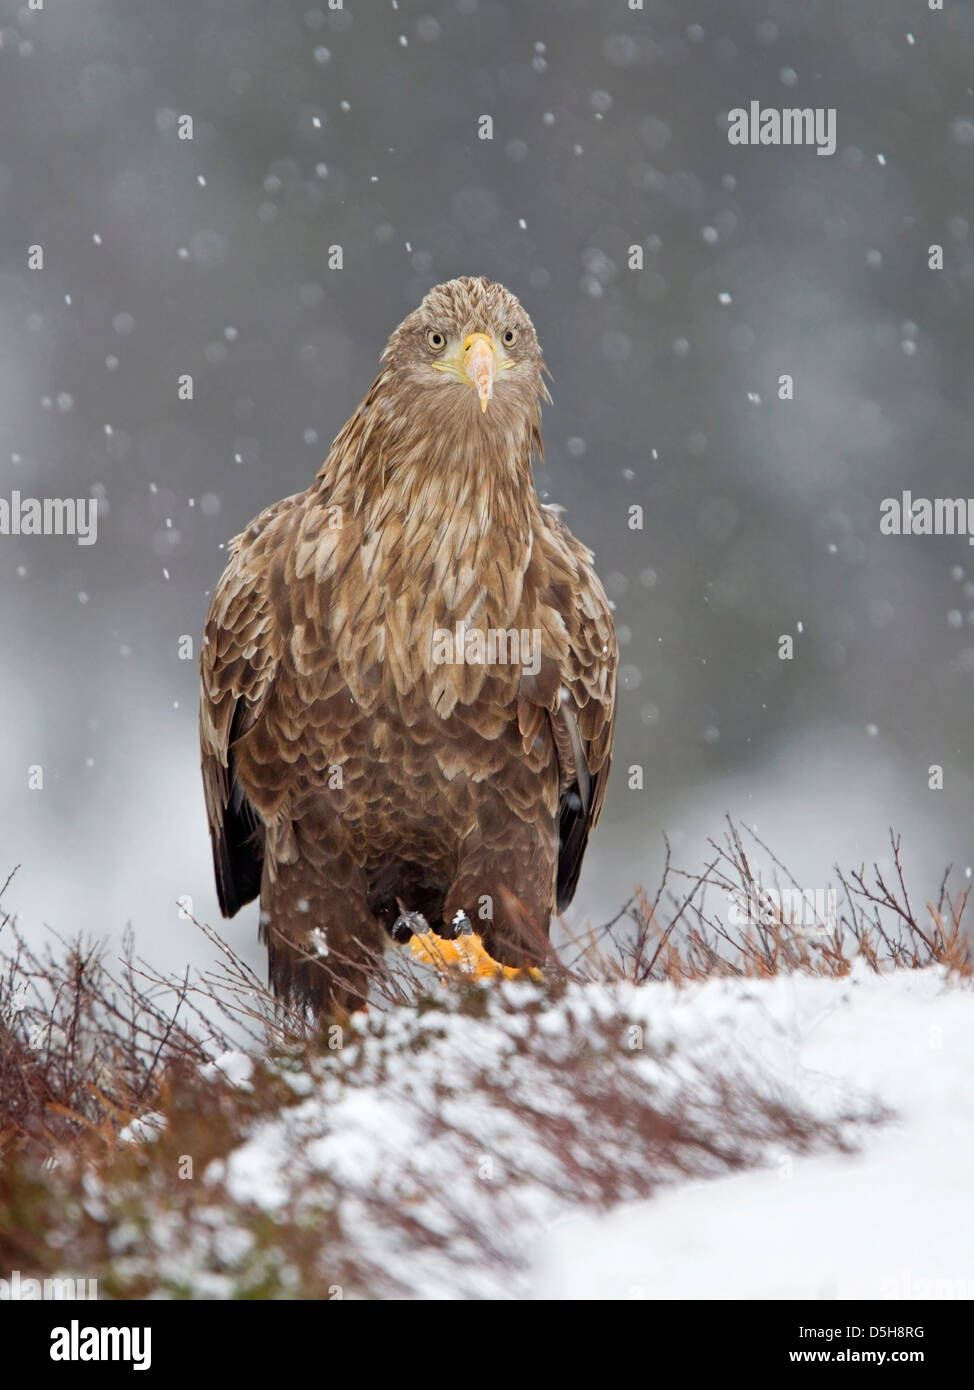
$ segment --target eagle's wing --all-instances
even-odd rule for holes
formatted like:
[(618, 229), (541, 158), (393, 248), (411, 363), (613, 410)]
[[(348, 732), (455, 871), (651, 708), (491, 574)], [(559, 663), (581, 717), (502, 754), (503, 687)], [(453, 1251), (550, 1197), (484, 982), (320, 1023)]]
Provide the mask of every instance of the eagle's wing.
[(200, 737), (202, 774), (219, 901), (223, 915), (230, 917), (260, 892), (263, 855), (263, 829), (259, 818), (236, 778), (233, 746), (256, 722), (268, 696), (282, 652), (282, 636), (273, 611), (271, 557), (296, 499), (288, 497), (267, 510), (243, 533), (230, 541), (231, 559), (214, 594), (207, 619), (201, 661)]
[(592, 553), (578, 541), (550, 508), (544, 511), (552, 541), (549, 586), (540, 597), (554, 617), (554, 650), (558, 651), (559, 699), (548, 706), (548, 719), (559, 762), (559, 850), (556, 889), (557, 911), (563, 911), (573, 899), (589, 835), (600, 815), (609, 774), (615, 711), (617, 644), (609, 602), (592, 566)]

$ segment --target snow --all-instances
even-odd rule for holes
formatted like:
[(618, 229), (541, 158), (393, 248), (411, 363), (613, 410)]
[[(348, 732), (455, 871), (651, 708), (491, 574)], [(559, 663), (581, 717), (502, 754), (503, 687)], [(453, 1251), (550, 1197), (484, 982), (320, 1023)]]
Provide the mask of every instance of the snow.
[[(281, 1296), (299, 1296), (308, 1278), (347, 1297), (441, 1299), (954, 1298), (974, 1295), (971, 1150), (974, 1145), (974, 987), (941, 966), (876, 975), (861, 960), (842, 978), (711, 979), (697, 983), (461, 981), (402, 952), (401, 995), (419, 971), (421, 998), (382, 1008), (378, 1000), (311, 1048), (285, 1046), (265, 1055), (228, 1051), (202, 1070), (223, 1096), (213, 1110), (232, 1126), (232, 1141), (195, 1174), (190, 1203), (167, 1183), (137, 1183), (145, 1241), (131, 1239), (131, 1189), (90, 1178), (83, 1189), (90, 1216), (111, 1226), (116, 1274), (149, 1282), (163, 1295), (227, 1298), (263, 1285), (269, 1269)], [(127, 1141), (151, 1144), (160, 1132), (158, 1115), (127, 1128)], [(226, 1081), (246, 1100), (228, 1107)]]
[[(755, 1069), (773, 1062), (799, 1094), (842, 1084), (878, 1098), (891, 1115), (856, 1155), (787, 1156), (768, 1168), (672, 1188), (648, 1202), (627, 1203), (602, 1216), (574, 1214), (563, 1217), (539, 1243), (534, 1259), (533, 1294), (543, 1298), (914, 1298), (974, 1296), (974, 1087), (974, 1004), (970, 987), (949, 984), (940, 968), (877, 977), (860, 971), (841, 982), (794, 976), (743, 985), (737, 991), (741, 1011), (734, 1046), (752, 1045)], [(710, 1011), (722, 986), (706, 985), (687, 1005), (690, 1014)], [(743, 1009), (747, 999), (766, 1019), (763, 1029)]]
[[(299, 1101), (258, 1126), (204, 1180), (222, 1186), (240, 1211), (256, 1207), (276, 1217), (329, 1208), (340, 1231), (323, 1253), (334, 1266), (343, 1258), (375, 1272), (372, 1293), (404, 1292), (420, 1298), (563, 1296), (608, 1288), (651, 1285), (654, 1278), (668, 1280), (677, 1251), (684, 1252), (688, 1285), (706, 1276), (676, 1223), (651, 1241), (627, 1241), (634, 1211), (641, 1222), (681, 1195), (687, 1181), (707, 1177), (704, 1193), (724, 1187), (729, 1166), (762, 1167), (755, 1186), (785, 1201), (777, 1172), (788, 1163), (799, 1174), (805, 1165), (774, 1114), (800, 1115), (812, 1131), (812, 1144), (855, 1146), (867, 1141), (881, 1114), (872, 1097), (877, 1078), (840, 1046), (811, 1067), (805, 1054), (813, 1033), (821, 1050), (830, 1016), (857, 1018), (860, 999), (876, 1010), (891, 997), (957, 1030), (971, 997), (957, 990), (943, 1012), (944, 978), (931, 971), (914, 995), (885, 981), (715, 981), (678, 989), (674, 985), (571, 984), (555, 999), (522, 980), (485, 990), (484, 1010), (463, 1011), (446, 990), (435, 1009), (397, 1008), (356, 1018), (361, 1032), (342, 1049), (317, 1059), (294, 1088)], [(615, 1198), (630, 1198), (682, 1183), (674, 1194), (593, 1222), (581, 1215)], [(738, 1230), (728, 1248), (740, 1262)], [(786, 1190), (802, 1195), (797, 1178)], [(618, 1243), (618, 1259), (604, 1252)]]
[(119, 1132), (119, 1137), (122, 1142), (135, 1144), (150, 1142), (157, 1137), (160, 1131), (165, 1125), (165, 1118), (156, 1112), (150, 1112), (134, 1119)]
[(210, 1079), (215, 1079), (219, 1074), (241, 1089), (250, 1089), (249, 1085), (253, 1070), (252, 1060), (243, 1052), (232, 1050), (224, 1053), (202, 1069), (202, 1074)]

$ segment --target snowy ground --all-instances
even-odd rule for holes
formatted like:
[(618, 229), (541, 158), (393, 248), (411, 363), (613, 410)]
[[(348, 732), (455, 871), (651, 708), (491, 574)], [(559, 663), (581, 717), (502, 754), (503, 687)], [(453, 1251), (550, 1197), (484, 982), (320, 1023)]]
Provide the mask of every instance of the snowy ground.
[[(689, 986), (571, 985), (559, 999), (518, 981), (483, 995), (483, 1008), (458, 1007), (453, 990), (433, 1009), (400, 1008), (368, 1018), (361, 1037), (287, 1078), (301, 1101), (263, 1118), (203, 1175), (208, 1196), (224, 1214), (211, 1235), (225, 1250), (263, 1211), (279, 1223), (328, 1224), (320, 1249), (327, 1282), (351, 1287), (345, 1296), (444, 1298), (916, 1297), (969, 1295), (974, 1289), (971, 1149), (974, 1145), (974, 992), (938, 967), (878, 977), (859, 964), (845, 980), (782, 975), (768, 980), (713, 980)], [(240, 1271), (226, 1266), (215, 1280), (210, 1238), (186, 1240), (175, 1238), (182, 1278), (205, 1295), (226, 1297), (239, 1285)], [(222, 1064), (237, 1085), (249, 1086), (247, 1059), (231, 1053)]]
[(16, 1228), (56, 1242), (67, 1270), (89, 1270), (120, 1296), (222, 1298), (970, 1298), (974, 1292), (974, 986), (940, 965), (876, 975), (859, 959), (844, 979), (781, 973), (769, 978), (709, 978), (685, 985), (473, 979), (418, 963), (404, 950), (392, 957), (405, 1003), (378, 1005), (305, 1045), (285, 1039), (179, 1071), (157, 1110), (125, 1130), (132, 1145), (93, 1164), (58, 1163), (19, 1188)]
[(845, 1085), (878, 1098), (895, 1118), (870, 1133), (858, 1155), (781, 1156), (771, 1167), (670, 1188), (649, 1201), (623, 1204), (604, 1216), (566, 1216), (541, 1241), (534, 1260), (533, 1293), (545, 1298), (974, 1298), (974, 998), (968, 987), (946, 986), (939, 968), (878, 977), (862, 971), (841, 982), (794, 976), (732, 986), (715, 981), (687, 991), (675, 1008), (686, 1021), (723, 1014), (732, 1047), (751, 1052), (756, 1072), (772, 1066), (800, 1093), (820, 1092), (823, 1085)]

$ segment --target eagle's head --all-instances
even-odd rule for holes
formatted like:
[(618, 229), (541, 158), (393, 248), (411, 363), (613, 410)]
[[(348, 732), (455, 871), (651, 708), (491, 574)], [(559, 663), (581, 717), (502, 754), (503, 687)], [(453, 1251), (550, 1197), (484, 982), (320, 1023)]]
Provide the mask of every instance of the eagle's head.
[(479, 428), (516, 435), (538, 423), (539, 399), (549, 399), (541, 375), (545, 369), (533, 324), (517, 298), (506, 287), (483, 278), (463, 277), (434, 287), (391, 336), (382, 356), (384, 371), (404, 412), (422, 411), (449, 430), (451, 424), (465, 434), (479, 422)]

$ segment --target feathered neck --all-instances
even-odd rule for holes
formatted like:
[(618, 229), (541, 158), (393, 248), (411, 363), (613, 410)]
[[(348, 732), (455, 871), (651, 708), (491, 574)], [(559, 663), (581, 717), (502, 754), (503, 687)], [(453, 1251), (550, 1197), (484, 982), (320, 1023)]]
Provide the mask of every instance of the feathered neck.
[[(384, 393), (382, 376), (336, 440), (314, 486), (324, 508), (341, 507), (341, 528), (316, 527), (304, 563), (330, 586), (329, 608), (339, 660), (359, 704), (424, 686), (437, 713), (446, 716), (458, 700), (472, 700), (488, 674), (486, 666), (435, 664), (431, 655), (436, 634), (460, 621), (487, 629), (536, 628), (536, 596), (529, 580), (535, 541), (544, 523), (531, 474), (532, 451), (540, 451), (540, 409), (530, 416), (511, 394), (488, 426), (467, 409), (463, 396), (427, 393), (426, 402), (442, 402), (439, 411), (395, 410), (396, 393)], [(383, 683), (372, 688), (355, 674), (373, 662), (381, 664)], [(351, 610), (367, 616), (356, 629), (342, 619)]]
[(543, 455), (539, 403), (526, 411), (519, 400), (492, 402), (490, 420), (470, 408), (472, 401), (447, 387), (404, 405), (388, 375), (383, 372), (337, 438), (316, 480), (332, 504), (339, 503), (361, 520), (366, 534), (382, 531), (391, 520), (406, 540), (417, 541), (424, 533), (459, 557), (493, 533), (500, 532), (511, 546), (528, 545), (541, 508), (532, 479), (531, 459)]

